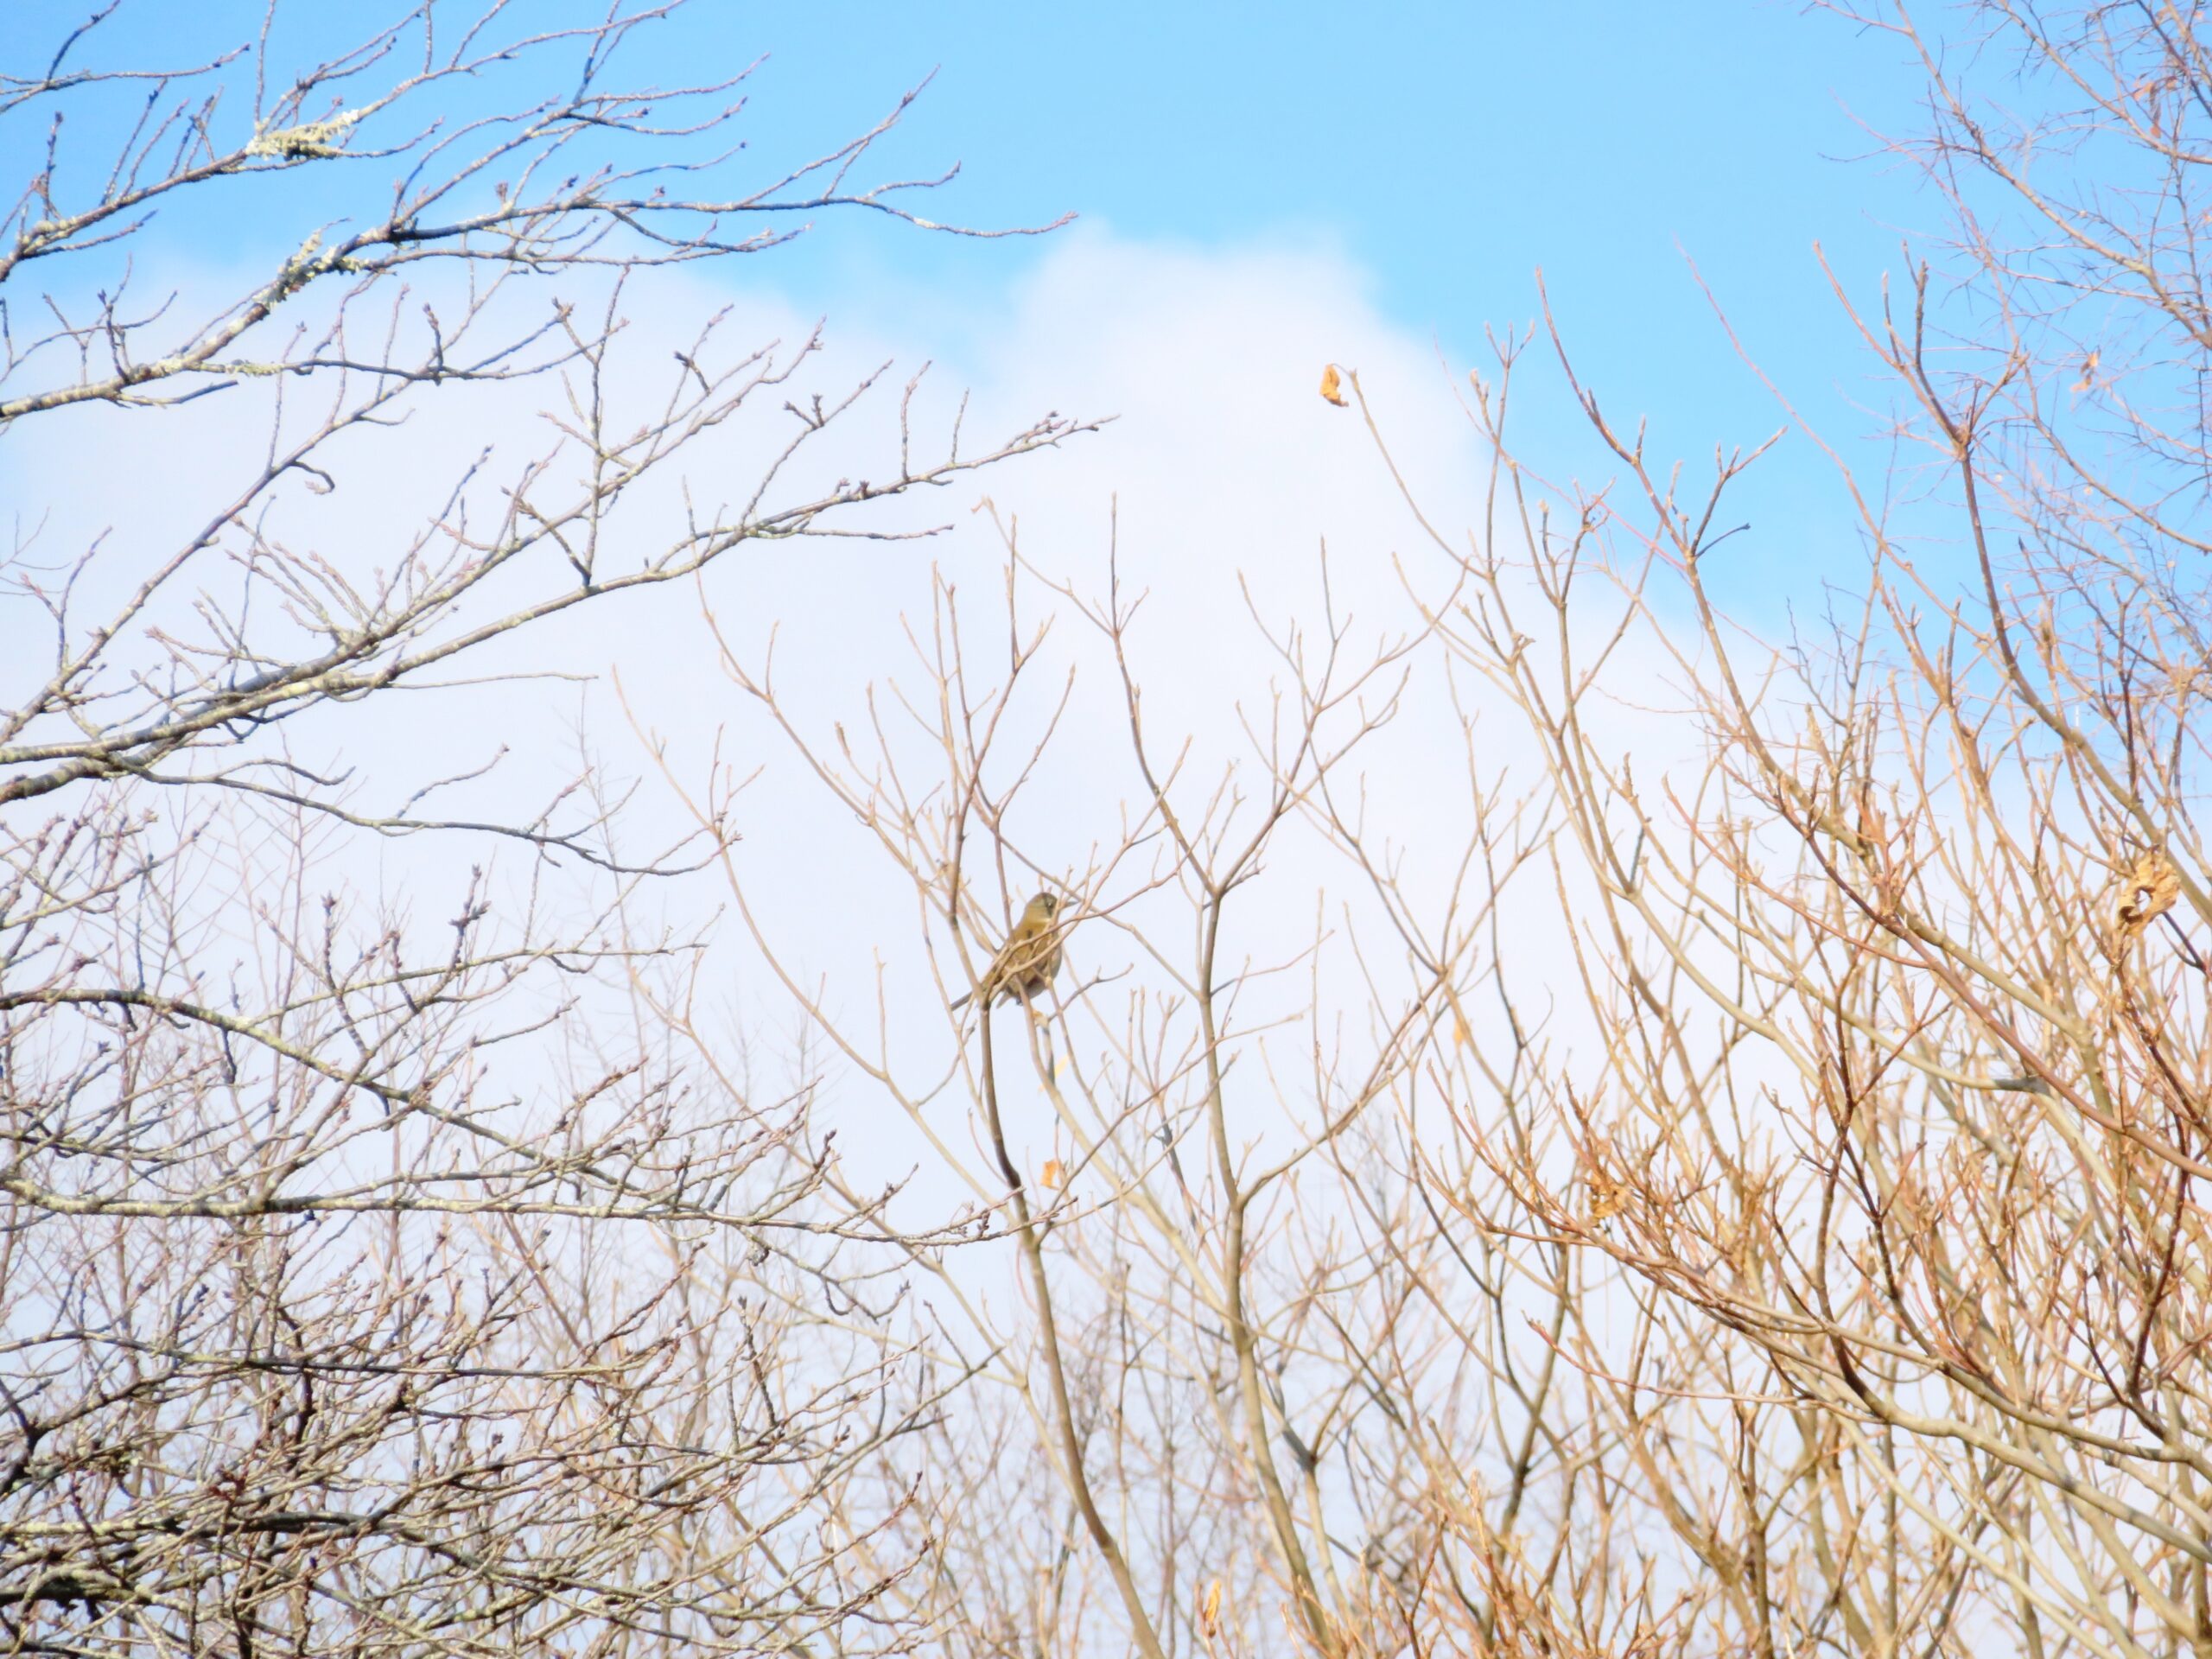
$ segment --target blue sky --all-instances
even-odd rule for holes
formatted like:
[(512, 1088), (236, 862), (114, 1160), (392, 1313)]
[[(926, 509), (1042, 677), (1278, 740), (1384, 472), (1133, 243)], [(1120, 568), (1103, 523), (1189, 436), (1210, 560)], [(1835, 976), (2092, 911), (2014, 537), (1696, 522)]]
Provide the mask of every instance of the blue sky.
[[(717, 11), (712, 26), (739, 50), (771, 49), (754, 104), (762, 128), (823, 143), (865, 120), (905, 83), (936, 67), (938, 76), (906, 139), (907, 154), (966, 162), (957, 200), (977, 222), (1030, 222), (1067, 209), (1103, 219), (1124, 235), (1212, 244), (1278, 236), (1334, 240), (1370, 272), (1381, 305), (1401, 323), (1469, 347), (1485, 322), (1527, 315), (1532, 269), (1543, 265), (1580, 332), (1622, 372), (1658, 379), (1707, 347), (1649, 324), (1696, 314), (1676, 244), (1694, 257), (1758, 336), (1807, 368), (1833, 337), (1809, 248), (1818, 237), (1859, 273), (1888, 260), (1917, 200), (1885, 166), (1840, 161), (1873, 148), (1852, 113), (1883, 127), (1909, 127), (1915, 86), (1893, 41), (1791, 5), (1727, 0), (1665, 7), (1607, 1), (1571, 8), (1510, 5), (1129, 5), (1110, 8), (843, 5)], [(813, 257), (968, 272), (1034, 256), (1034, 249), (952, 246), (871, 235), (826, 238)]]
[[(1366, 272), (1383, 313), (1463, 359), (1480, 347), (1484, 325), (1526, 320), (1541, 265), (1577, 347), (1627, 402), (1696, 424), (1703, 407), (1764, 416), (1762, 399), (1719, 395), (1713, 351), (1719, 337), (1683, 263), (1694, 257), (1763, 358), (1807, 393), (1863, 372), (1811, 252), (1816, 238), (1854, 278), (1897, 264), (1899, 232), (1925, 209), (1909, 179), (1879, 158), (1860, 123), (1910, 130), (1917, 86), (1894, 41), (1794, 5), (1733, 0), (1665, 5), (1605, 2), (1573, 7), (1492, 4), (893, 7), (870, 3), (718, 11), (714, 24), (742, 49), (771, 48), (754, 105), (764, 128), (824, 141), (864, 120), (901, 84), (935, 66), (938, 75), (906, 138), (906, 154), (965, 162), (957, 202), (977, 222), (1024, 222), (1072, 209), (1129, 236), (1207, 245), (1274, 238), (1333, 244)], [(1042, 251), (1035, 245), (930, 244), (845, 226), (799, 257), (834, 291), (871, 283), (887, 265), (985, 283)]]
[[(935, 83), (883, 153), (881, 172), (911, 175), (960, 162), (963, 176), (925, 210), (982, 226), (1035, 223), (1072, 211), (1090, 233), (1199, 254), (1274, 248), (1341, 261), (1380, 316), (1463, 367), (1481, 360), (1484, 327), (1530, 320), (1540, 265), (1580, 363), (1615, 414), (1651, 418), (1656, 450), (1702, 463), (1716, 444), (1754, 442), (1781, 418), (1764, 391), (1735, 364), (1685, 261), (1694, 258), (1767, 369), (1828, 431), (1847, 437), (1870, 424), (1849, 401), (1886, 401), (1813, 256), (1816, 238), (1863, 296), (1900, 263), (1898, 239), (1933, 210), (1862, 127), (1910, 130), (1917, 79), (1893, 39), (1770, 0), (1700, 0), (1690, 4), (1272, 6), (1222, 3), (1052, 7), (1005, 3), (770, 5), (700, 0), (639, 41), (635, 79), (697, 81), (767, 57), (753, 82), (745, 131), (763, 167), (828, 148), (869, 123), (932, 71)], [(919, 235), (862, 215), (830, 222), (741, 276), (895, 346), (910, 332), (937, 349), (992, 322), (1066, 238), (973, 242)], [(1795, 567), (1848, 576), (1848, 520), (1809, 512), (1827, 468), (1794, 440), (1764, 466), (1746, 497), (1750, 515), (1792, 521)], [(115, 18), (87, 60), (181, 57), (251, 36), (257, 5), (154, 6)], [(241, 191), (200, 224), (199, 245), (242, 251), (296, 221)], [(0, 55), (16, 62), (76, 20), (82, 7), (36, 0), (0, 18)], [(349, 40), (370, 11), (353, 6), (284, 12), (278, 55)], [(17, 173), (43, 135), (22, 121), (0, 127), (0, 156)], [(558, 0), (514, 14), (562, 15)]]
[[(1703, 459), (1715, 442), (1753, 442), (1778, 421), (1770, 398), (1735, 362), (1686, 262), (1694, 259), (1769, 372), (1832, 435), (1866, 428), (1853, 401), (1886, 402), (1814, 257), (1816, 240), (1863, 296), (1901, 264), (1900, 238), (1932, 216), (1929, 202), (1868, 131), (1911, 132), (1919, 82), (1894, 38), (1772, 0), (1699, 0), (1669, 6), (1605, 0), (1572, 7), (1510, 4), (1202, 4), (724, 7), (710, 23), (735, 54), (768, 50), (753, 105), (762, 132), (824, 146), (872, 118), (895, 92), (934, 68), (937, 77), (896, 153), (925, 164), (957, 158), (964, 174), (950, 201), (970, 223), (1033, 223), (1071, 210), (1122, 237), (1204, 249), (1266, 244), (1334, 250), (1358, 271), (1381, 314), (1464, 366), (1484, 360), (1484, 329), (1530, 321), (1540, 266), (1572, 348), (1614, 411), (1649, 415), (1659, 448)], [(865, 311), (889, 288), (995, 289), (1050, 251), (1038, 242), (975, 244), (886, 235), (881, 226), (843, 222), (787, 253), (779, 280)], [(1825, 486), (1827, 469), (1807, 446), (1791, 442), (1758, 475), (1754, 505)]]
[[(1883, 129), (1910, 129), (1916, 83), (1897, 42), (1829, 15), (1769, 0), (1577, 5), (1127, 3), (1111, 7), (1046, 7), (983, 0), (953, 6), (830, 0), (803, 5), (697, 0), (638, 44), (640, 79), (697, 79), (768, 57), (753, 84), (747, 130), (755, 155), (779, 160), (849, 137), (932, 70), (936, 80), (888, 154), (902, 170), (962, 162), (964, 176), (938, 204), (974, 224), (1034, 223), (1071, 211), (1131, 238), (1224, 246), (1265, 239), (1335, 245), (1367, 272), (1383, 312), (1464, 356), (1488, 323), (1526, 319), (1539, 264), (1583, 349), (1636, 401), (1700, 403), (1713, 339), (1681, 259), (1694, 257), (1761, 352), (1792, 380), (1856, 372), (1810, 251), (1818, 238), (1856, 278), (1895, 264), (1898, 233), (1927, 209), (1907, 180), (1878, 160), (1853, 114)], [(778, 253), (778, 280), (836, 303), (885, 282), (1003, 286), (1046, 252), (1038, 243), (969, 244), (908, 235), (870, 219), (823, 226), (810, 246)], [(182, 54), (249, 38), (261, 15), (257, 5), (156, 6), (137, 0), (104, 30), (114, 56)], [(77, 0), (34, 0), (0, 16), (0, 54), (19, 62), (85, 11)], [(284, 12), (279, 48), (334, 41), (382, 10), (346, 6)], [(7, 160), (24, 160), (43, 136), (22, 121), (0, 130)], [(243, 210), (229, 236), (251, 238), (254, 216)]]

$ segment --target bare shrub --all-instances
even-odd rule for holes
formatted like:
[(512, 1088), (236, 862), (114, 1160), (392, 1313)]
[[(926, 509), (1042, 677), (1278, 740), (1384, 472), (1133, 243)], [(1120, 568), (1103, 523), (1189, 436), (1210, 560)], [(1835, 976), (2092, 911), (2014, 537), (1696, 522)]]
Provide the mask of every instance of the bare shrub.
[[(696, 946), (644, 899), (655, 878), (711, 855), (727, 823), (636, 850), (620, 786), (585, 756), (534, 801), (549, 757), (440, 773), (444, 725), (469, 721), (471, 687), (538, 672), (563, 617), (696, 575), (741, 549), (826, 536), (913, 534), (868, 509), (1068, 436), (1059, 419), (979, 448), (900, 409), (895, 448), (861, 481), (813, 482), (874, 385), (811, 391), (817, 339), (730, 347), (722, 318), (688, 329), (670, 363), (625, 353), (626, 311), (666, 268), (772, 248), (822, 212), (875, 212), (914, 224), (915, 183), (855, 183), (898, 118), (779, 175), (739, 153), (741, 78), (671, 91), (626, 81), (625, 55), (666, 7), (536, 33), (515, 7), (423, 4), (326, 62), (295, 67), (271, 39), (199, 66), (124, 61), (102, 11), (0, 86), (0, 121), (41, 145), (0, 225), (0, 431), (73, 419), (79, 443), (109, 442), (119, 481), (211, 408), (232, 421), (209, 513), (170, 502), (154, 531), (62, 548), (32, 522), (6, 561), (0, 675), (0, 1618), (12, 1649), (59, 1654), (785, 1651), (840, 1631), (841, 1651), (903, 1648), (918, 1631), (869, 1615), (912, 1556), (861, 1551), (895, 1516), (848, 1502), (872, 1453), (929, 1419), (938, 1385), (887, 1315), (892, 1294), (841, 1258), (804, 1079), (760, 1084), (639, 999), (682, 1004)], [(548, 437), (518, 461), (467, 442), (403, 464), (436, 469), (419, 524), (375, 469), (410, 416), (460, 430), (535, 397)], [(289, 249), (232, 292), (141, 293), (221, 211)], [(761, 461), (733, 499), (678, 491), (683, 456), (747, 422)], [(335, 758), (347, 741), (396, 760), (364, 779)], [(396, 884), (378, 871), (383, 845), (408, 849)]]

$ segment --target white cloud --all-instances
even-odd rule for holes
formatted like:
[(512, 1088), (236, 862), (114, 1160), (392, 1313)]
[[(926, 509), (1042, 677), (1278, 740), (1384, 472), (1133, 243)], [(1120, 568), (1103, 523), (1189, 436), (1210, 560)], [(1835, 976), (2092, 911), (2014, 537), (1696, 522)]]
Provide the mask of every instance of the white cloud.
[[(1192, 745), (1180, 798), (1193, 812), (1231, 760), (1250, 760), (1239, 719), (1259, 721), (1289, 679), (1245, 608), (1320, 633), (1319, 547), (1329, 547), (1332, 601), (1358, 649), (1413, 624), (1394, 559), (1433, 583), (1440, 561), (1399, 499), (1357, 411), (1330, 407), (1316, 392), (1325, 362), (1356, 368), (1432, 521), (1450, 536), (1478, 521), (1486, 461), (1433, 350), (1377, 313), (1356, 264), (1326, 246), (1271, 245), (1217, 251), (1138, 245), (1092, 229), (1066, 238), (1007, 292), (964, 302), (887, 289), (831, 321), (828, 349), (804, 383), (828, 395), (886, 358), (900, 361), (841, 444), (812, 464), (814, 480), (886, 464), (899, 385), (921, 357), (938, 359), (916, 407), (939, 432), (964, 388), (970, 451), (1051, 410), (1119, 417), (1105, 431), (890, 511), (884, 523), (953, 524), (933, 543), (769, 543), (715, 569), (707, 585), (734, 645), (757, 663), (775, 629), (778, 682), (810, 736), (866, 731), (870, 685), (888, 717), (892, 683), (923, 690), (909, 630), (927, 638), (933, 569), (957, 588), (972, 646), (996, 677), (1006, 639), (1001, 549), (976, 505), (988, 493), (1040, 570), (1102, 598), (1116, 506), (1124, 589), (1149, 591), (1134, 645), (1154, 746)], [(690, 592), (678, 589), (585, 611), (533, 636), (507, 666), (620, 677), (636, 717), (664, 738), (677, 774), (700, 786), (714, 747), (760, 779), (739, 803), (737, 867), (767, 932), (837, 1013), (872, 1028), (880, 959), (896, 1063), (941, 1073), (952, 1046), (930, 981), (912, 890), (717, 667)], [(130, 576), (220, 500), (246, 450), (265, 442), (266, 391), (251, 388), (167, 416), (89, 411), (11, 435), (10, 498), (46, 513), (49, 555), (81, 545), (104, 526)], [(385, 567), (479, 449), (493, 449), (480, 515), (522, 459), (548, 446), (547, 383), (433, 398), (408, 428), (350, 439), (331, 464), (334, 493), (291, 493), (266, 527), (359, 572)], [(537, 798), (564, 774), (577, 696), (544, 681), (392, 701), (374, 718), (303, 728), (299, 741), (357, 766), (370, 806), (390, 807), (427, 777), (476, 766), (505, 743), (515, 760), (446, 810), (493, 809)], [(1097, 638), (1063, 613), (1028, 692), (1033, 728), (1071, 671), (1075, 689), (1063, 727), (1014, 823), (1025, 852), (1052, 874), (1077, 874), (1143, 806), (1117, 685)], [(1432, 660), (1404, 715), (1355, 772), (1418, 893), (1439, 902), (1467, 841), (1462, 741)], [(809, 314), (772, 285), (726, 289), (684, 274), (635, 287), (613, 390), (646, 399), (706, 315), (727, 304), (729, 341), (804, 339)], [(1294, 836), (1240, 906), (1230, 959), (1280, 960), (1313, 937), (1321, 890), (1341, 905), (1358, 886), (1344, 862)], [(780, 394), (700, 444), (680, 470), (696, 504), (740, 498), (792, 424)], [(925, 1150), (861, 1080), (843, 1077), (827, 1106), (870, 1178), (901, 1169)], [(436, 911), (478, 849), (384, 842), (376, 868), (351, 871)], [(729, 920), (705, 986), (747, 1021), (792, 1017)], [(618, 771), (650, 771), (602, 679), (588, 698), (590, 734)], [(1097, 923), (1077, 936), (1077, 961), (1090, 971), (1148, 973), (1126, 941)], [(1510, 710), (1485, 714), (1478, 740), (1485, 766), (1531, 761)], [(679, 508), (674, 479), (637, 510), (626, 552), (640, 556)], [(726, 899), (710, 873), (667, 893), (671, 915), (690, 921)], [(1026, 582), (1018, 600), (1025, 621), (1042, 616), (1051, 596)], [(910, 765), (926, 767), (929, 747), (910, 728), (896, 738)], [(1356, 965), (1339, 952), (1325, 976), (1348, 996)], [(1040, 1116), (1022, 1134), (1039, 1159), (1052, 1137)], [(1563, 972), (1563, 952), (1528, 937), (1522, 945)], [(1522, 971), (1519, 994), (1539, 1003), (1544, 971)], [(1294, 1006), (1304, 991), (1287, 986), (1258, 1005)], [(1657, 728), (1623, 714), (1622, 741)], [(673, 812), (650, 786), (645, 811)]]
[[(1337, 616), (1352, 619), (1351, 656), (1414, 624), (1395, 561), (1440, 591), (1441, 560), (1400, 499), (1357, 411), (1332, 408), (1317, 393), (1324, 363), (1356, 367), (1432, 522), (1455, 537), (1479, 521), (1488, 461), (1433, 351), (1376, 311), (1356, 265), (1326, 248), (1268, 247), (1214, 251), (1136, 245), (1096, 232), (1067, 238), (1013, 292), (995, 332), (966, 317), (903, 311), (895, 295), (864, 320), (875, 339), (841, 348), (862, 361), (894, 334), (912, 351), (935, 334), (982, 343), (975, 355), (941, 360), (934, 374), (974, 392), (971, 427), (995, 435), (1047, 409), (1118, 417), (1107, 430), (931, 501), (928, 510), (957, 526), (944, 541), (916, 547), (782, 549), (715, 582), (726, 626), (758, 653), (775, 626), (779, 684), (810, 734), (826, 745), (836, 724), (864, 742), (869, 684), (924, 689), (906, 627), (926, 633), (931, 568), (955, 584), (988, 679), (1006, 658), (1001, 548), (973, 505), (988, 492), (1039, 569), (1102, 599), (1116, 515), (1124, 590), (1150, 590), (1134, 640), (1154, 753), (1193, 745), (1179, 796), (1186, 814), (1200, 807), (1226, 764), (1241, 760), (1248, 793), (1259, 786), (1239, 717), (1264, 721), (1270, 696), (1293, 687), (1250, 615), (1321, 633), (1319, 551), (1325, 540)], [(766, 768), (739, 818), (747, 838), (736, 856), (767, 929), (805, 976), (824, 976), (829, 1006), (874, 1033), (876, 957), (884, 960), (893, 1056), (925, 1077), (950, 1052), (908, 889), (844, 812), (828, 804), (780, 741), (691, 656), (667, 656), (651, 686), (625, 672), (637, 708), (696, 757), (707, 722), (728, 717), (737, 749)], [(1055, 744), (1014, 823), (1024, 850), (1052, 874), (1076, 874), (1144, 806), (1118, 687), (1102, 643), (1063, 607), (1029, 696), (1040, 717), (1071, 670), (1075, 688)], [(1406, 711), (1349, 772), (1423, 901), (1439, 908), (1466, 845), (1470, 817), (1463, 742), (1433, 658), (1420, 663)], [(1373, 918), (1349, 864), (1294, 831), (1237, 906), (1230, 962), (1287, 959), (1348, 900)], [(924, 1154), (867, 1084), (841, 1088), (832, 1109), (887, 1172)], [(1490, 707), (1477, 740), (1485, 768), (1512, 768), (1532, 785), (1534, 753), (1512, 710)], [(1109, 998), (1154, 974), (1125, 940), (1096, 923), (1076, 938), (1082, 967), (1120, 974)], [(1568, 969), (1563, 939), (1522, 926), (1516, 995), (1541, 1009), (1547, 980)], [(1355, 1047), (1364, 1033), (1354, 963), (1339, 945), (1322, 976)], [(1618, 709), (1619, 743), (1641, 740), (1647, 779), (1662, 762), (1662, 723)], [(1249, 999), (1248, 1018), (1305, 1000), (1303, 981)], [(1052, 1133), (1041, 1113), (1023, 1122), (1027, 1148), (1041, 1161)], [(1050, 596), (1025, 582), (1020, 613), (1033, 621)], [(911, 734), (900, 745), (926, 781), (927, 745)], [(1282, 1039), (1294, 1075), (1313, 1033)], [(1274, 1107), (1254, 1104), (1255, 1136), (1281, 1124)], [(1187, 922), (1164, 927), (1161, 944), (1187, 947)], [(1543, 921), (1549, 902), (1532, 890), (1530, 919)], [(1255, 1060), (1245, 1087), (1263, 1096)]]

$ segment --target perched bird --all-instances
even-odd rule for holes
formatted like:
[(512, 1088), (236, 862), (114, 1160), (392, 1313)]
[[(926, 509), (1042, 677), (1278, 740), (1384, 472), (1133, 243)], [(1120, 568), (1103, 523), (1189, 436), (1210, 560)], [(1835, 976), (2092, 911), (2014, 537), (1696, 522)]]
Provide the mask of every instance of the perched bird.
[[(1003, 1001), (1019, 998), (1026, 1002), (1046, 990), (1062, 965), (1064, 939), (1054, 921), (1061, 901), (1051, 893), (1039, 893), (1028, 902), (1018, 923), (992, 960), (977, 989), (985, 997)], [(963, 994), (950, 1005), (955, 1010), (969, 1001), (976, 993)]]

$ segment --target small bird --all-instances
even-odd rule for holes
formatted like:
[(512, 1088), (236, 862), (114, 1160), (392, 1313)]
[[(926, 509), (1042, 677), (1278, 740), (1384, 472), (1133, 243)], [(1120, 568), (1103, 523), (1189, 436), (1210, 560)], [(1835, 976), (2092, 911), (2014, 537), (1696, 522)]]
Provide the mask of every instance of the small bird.
[[(1015, 927), (993, 958), (977, 988), (982, 995), (1000, 1001), (1019, 998), (1026, 1002), (1046, 990), (1062, 966), (1064, 939), (1054, 921), (1061, 901), (1051, 893), (1040, 892), (1030, 899)], [(950, 1007), (956, 1010), (969, 1001), (976, 992), (956, 998)]]

